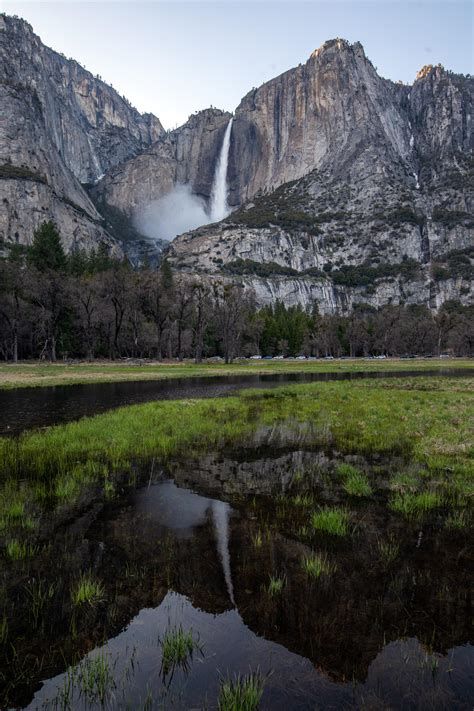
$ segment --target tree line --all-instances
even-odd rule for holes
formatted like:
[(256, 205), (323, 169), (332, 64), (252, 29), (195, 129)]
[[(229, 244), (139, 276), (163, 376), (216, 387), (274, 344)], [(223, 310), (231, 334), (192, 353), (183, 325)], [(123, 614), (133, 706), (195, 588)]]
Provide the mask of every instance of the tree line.
[(13, 245), (0, 263), (0, 358), (15, 362), (20, 359), (97, 358), (194, 358), (197, 363), (208, 357), (221, 356), (228, 362), (239, 356), (262, 355), (306, 356), (437, 355), (447, 350), (456, 355), (472, 355), (474, 351), (474, 307), (464, 307), (458, 302), (446, 302), (436, 315), (424, 306), (385, 306), (377, 310), (367, 304), (357, 304), (349, 315), (321, 315), (315, 303), (310, 309), (279, 303), (258, 309), (253, 294), (236, 282), (207, 281), (172, 271), (166, 259), (158, 269), (145, 266), (134, 270), (127, 261), (111, 257), (103, 246), (90, 253), (78, 250), (66, 256), (57, 230), (53, 222), (45, 222), (36, 231), (30, 246)]

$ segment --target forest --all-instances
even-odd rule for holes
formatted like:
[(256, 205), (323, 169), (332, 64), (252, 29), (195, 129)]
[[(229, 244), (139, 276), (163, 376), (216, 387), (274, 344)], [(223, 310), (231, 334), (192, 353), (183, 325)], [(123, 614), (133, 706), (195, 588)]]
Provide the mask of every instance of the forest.
[(128, 262), (110, 256), (105, 246), (89, 253), (79, 250), (65, 255), (58, 232), (53, 222), (45, 222), (36, 230), (30, 246), (13, 245), (0, 261), (0, 357), (6, 361), (111, 358), (193, 359), (199, 363), (204, 358), (220, 356), (227, 362), (250, 355), (331, 357), (437, 355), (447, 352), (453, 355), (466, 356), (474, 354), (474, 307), (446, 301), (436, 314), (423, 305), (390, 305), (377, 309), (365, 303), (356, 304), (349, 315), (322, 315), (316, 303), (306, 310), (299, 306), (286, 307), (281, 302), (258, 309), (253, 294), (238, 283), (238, 278), (207, 281), (186, 273), (173, 272), (165, 259), (159, 268), (147, 266), (133, 269)]

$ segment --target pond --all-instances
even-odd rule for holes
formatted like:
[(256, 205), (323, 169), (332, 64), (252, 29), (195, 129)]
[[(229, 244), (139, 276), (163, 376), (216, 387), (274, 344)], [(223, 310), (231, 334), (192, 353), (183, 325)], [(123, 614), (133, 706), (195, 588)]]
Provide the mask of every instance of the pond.
[[(473, 553), (468, 529), (449, 526), (449, 512), (438, 508), (421, 519), (408, 521), (387, 506), (388, 497), (419, 473), (416, 464), (395, 457), (343, 455), (333, 448), (316, 446), (311, 424), (289, 422), (259, 428), (244, 446), (173, 459), (165, 467), (154, 460), (134, 464), (133, 476), (124, 477), (108, 498), (92, 486), (72, 507), (43, 508), (39, 546), (32, 558), (1, 564), (2, 594), (9, 624), (2, 626), (1, 707), (37, 709), (217, 709), (222, 681), (252, 672), (263, 685), (261, 709), (471, 709), (474, 696), (474, 648), (469, 644)], [(335, 535), (315, 525), (314, 513), (330, 506), (347, 514), (345, 535)], [(185, 658), (177, 663), (167, 656), (166, 640), (180, 631), (191, 641)], [(361, 472), (372, 484), (366, 496), (349, 496), (346, 481), (351, 472)], [(81, 604), (75, 595), (82, 570), (97, 584), (96, 594)]]
[(189, 398), (208, 398), (229, 395), (245, 388), (260, 388), (281, 386), (287, 384), (379, 378), (430, 376), (467, 377), (473, 374), (471, 369), (448, 368), (434, 371), (402, 371), (339, 373), (293, 373), (185, 378), (175, 378), (168, 380), (154, 380), (28, 388), (0, 389), (0, 436), (16, 435), (28, 429), (43, 427), (70, 421), (104, 412), (118, 407), (150, 401)]

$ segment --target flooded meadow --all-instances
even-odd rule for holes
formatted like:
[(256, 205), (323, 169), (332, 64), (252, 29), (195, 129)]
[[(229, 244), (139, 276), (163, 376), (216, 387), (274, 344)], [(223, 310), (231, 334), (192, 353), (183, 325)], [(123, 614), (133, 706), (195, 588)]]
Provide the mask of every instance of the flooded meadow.
[[(421, 379), (364, 383), (324, 383), (245, 393), (228, 399), (142, 405), (2, 441), (3, 481), (1, 528), (0, 707), (42, 709), (471, 709), (474, 696), (474, 649), (472, 643), (472, 536), (473, 450), (468, 435), (472, 428), (472, 379)], [(97, 433), (91, 441), (88, 427)]]

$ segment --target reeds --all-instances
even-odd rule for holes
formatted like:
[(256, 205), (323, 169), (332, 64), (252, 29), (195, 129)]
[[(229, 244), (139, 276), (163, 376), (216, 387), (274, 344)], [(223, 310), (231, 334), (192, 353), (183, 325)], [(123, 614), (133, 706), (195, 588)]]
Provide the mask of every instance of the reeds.
[(163, 638), (160, 642), (162, 650), (162, 670), (164, 675), (171, 673), (178, 667), (187, 668), (190, 658), (195, 650), (199, 648), (198, 642), (194, 639), (192, 630), (185, 631), (181, 625), (167, 630)]
[(263, 676), (258, 672), (251, 672), (245, 676), (237, 675), (232, 679), (228, 678), (221, 681), (218, 705), (219, 711), (257, 711), (264, 690), (265, 680)]

